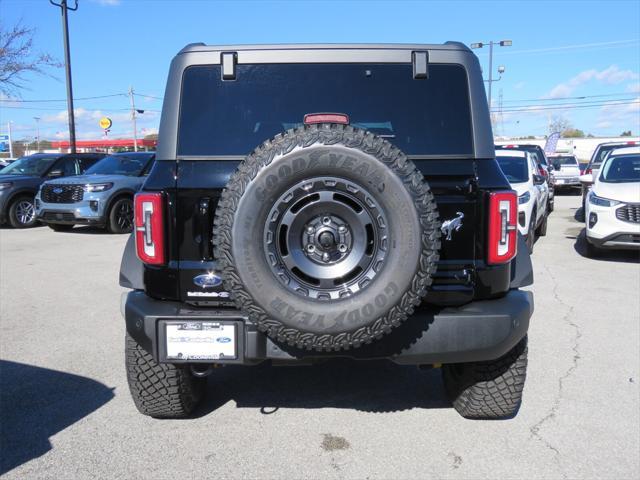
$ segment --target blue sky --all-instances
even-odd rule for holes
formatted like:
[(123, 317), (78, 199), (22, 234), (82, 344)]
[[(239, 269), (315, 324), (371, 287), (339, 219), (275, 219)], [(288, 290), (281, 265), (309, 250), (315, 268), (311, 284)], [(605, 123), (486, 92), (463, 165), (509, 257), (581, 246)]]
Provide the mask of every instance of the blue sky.
[[(202, 41), (209, 44), (346, 42), (439, 43), (449, 40), (472, 42), (511, 39), (514, 45), (494, 50), (494, 68), (501, 64), (507, 68), (502, 80), (493, 84), (494, 108), (498, 108), (500, 89), (503, 97), (503, 116), (495, 128), (497, 135), (540, 135), (546, 133), (549, 116), (564, 116), (576, 127), (598, 136), (615, 135), (630, 129), (637, 135), (640, 129), (640, 1), (450, 1), (446, 2), (426, 1), (235, 1), (81, 0), (78, 11), (69, 13), (74, 90), (76, 98), (126, 93), (130, 85), (143, 96), (135, 97), (139, 107), (147, 111), (138, 118), (139, 135), (156, 132), (169, 62), (174, 54), (187, 43)], [(50, 72), (57, 77), (28, 76), (27, 88), (20, 92), (22, 103), (0, 98), (0, 130), (4, 132), (8, 121), (13, 121), (14, 140), (35, 136), (35, 116), (40, 117), (41, 139), (67, 138), (65, 102), (25, 102), (29, 100), (65, 99), (64, 69)], [(60, 12), (46, 0), (0, 0), (0, 20), (5, 28), (20, 20), (36, 29), (35, 48), (63, 59)], [(99, 118), (105, 114), (113, 119), (112, 138), (132, 135), (128, 97), (122, 96), (76, 101), (78, 138), (100, 138)], [(489, 49), (476, 50), (487, 74)]]

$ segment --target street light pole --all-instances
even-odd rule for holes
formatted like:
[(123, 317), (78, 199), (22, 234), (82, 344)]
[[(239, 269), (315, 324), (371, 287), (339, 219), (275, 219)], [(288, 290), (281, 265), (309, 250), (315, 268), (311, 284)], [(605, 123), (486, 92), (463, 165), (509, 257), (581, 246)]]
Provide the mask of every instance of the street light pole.
[(134, 149), (136, 153), (138, 150), (137, 134), (136, 117), (136, 112), (133, 87), (130, 85), (129, 93), (131, 105), (131, 115), (133, 126)]
[(71, 74), (70, 51), (68, 25), (68, 10), (75, 11), (78, 9), (78, 5), (77, 0), (74, 0), (74, 8), (69, 7), (66, 0), (60, 0), (60, 4), (52, 0), (49, 0), (52, 5), (60, 7), (62, 15), (63, 38), (65, 55), (66, 81), (67, 93), (68, 118), (70, 147), (70, 153), (76, 153), (76, 142), (75, 125), (73, 99), (72, 80)]
[(33, 117), (36, 122), (37, 134), (37, 151), (40, 152), (40, 140), (39, 123), (40, 117)]
[[(470, 45), (472, 49), (483, 48), (487, 43), (489, 47), (489, 58), (488, 99), (489, 109), (491, 112), (492, 104), (491, 106), (492, 96), (492, 83), (499, 80), (493, 80), (493, 46), (498, 45), (503, 47), (506, 46), (512, 46), (512, 40), (504, 40), (500, 41), (494, 41), (474, 43)], [(503, 71), (504, 71), (504, 67), (500, 67)]]

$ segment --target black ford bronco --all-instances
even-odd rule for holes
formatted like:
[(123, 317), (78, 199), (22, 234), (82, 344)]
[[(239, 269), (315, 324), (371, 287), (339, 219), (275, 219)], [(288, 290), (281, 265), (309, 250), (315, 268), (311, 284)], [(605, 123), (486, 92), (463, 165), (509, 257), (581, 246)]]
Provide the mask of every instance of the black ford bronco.
[(122, 297), (122, 311), (126, 321), (126, 367), (131, 393), (139, 412), (155, 417), (187, 417), (204, 397), (207, 375), (214, 366), (230, 364), (255, 365), (268, 360), (274, 365), (308, 364), (332, 358), (387, 359), (397, 363), (442, 368), (445, 388), (459, 414), (469, 418), (494, 418), (515, 415), (520, 404), (527, 366), (527, 331), (533, 308), (532, 293), (519, 289), (532, 283), (531, 261), (517, 228), (517, 198), (495, 161), (490, 119), (478, 60), (464, 44), (448, 42), (443, 45), (368, 45), (186, 46), (172, 61), (164, 99), (156, 163), (135, 201), (135, 230), (124, 251), (119, 282), (131, 290)]

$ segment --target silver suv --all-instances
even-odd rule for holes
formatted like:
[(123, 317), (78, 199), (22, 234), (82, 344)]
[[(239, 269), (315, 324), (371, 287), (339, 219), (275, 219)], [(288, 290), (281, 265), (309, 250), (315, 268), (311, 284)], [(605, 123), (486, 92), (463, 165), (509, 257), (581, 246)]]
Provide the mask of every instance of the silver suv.
[(84, 175), (48, 181), (41, 186), (35, 200), (37, 218), (55, 231), (69, 231), (76, 225), (93, 225), (105, 228), (114, 233), (127, 233), (132, 231), (133, 223), (133, 196), (141, 187), (155, 159), (155, 154), (151, 152), (130, 152), (116, 154), (106, 157), (87, 170)]

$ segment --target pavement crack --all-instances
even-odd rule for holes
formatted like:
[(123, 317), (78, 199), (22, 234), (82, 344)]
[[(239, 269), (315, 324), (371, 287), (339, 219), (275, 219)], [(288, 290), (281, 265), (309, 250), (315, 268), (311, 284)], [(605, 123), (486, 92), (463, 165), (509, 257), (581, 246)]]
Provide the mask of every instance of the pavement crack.
[(544, 416), (530, 428), (531, 435), (546, 446), (550, 450), (554, 453), (554, 457), (561, 471), (563, 478), (568, 478), (566, 474), (562, 471), (560, 458), (561, 454), (560, 450), (542, 435), (540, 431), (544, 424), (554, 419), (556, 416), (564, 396), (564, 385), (566, 380), (574, 374), (579, 365), (580, 356), (580, 340), (582, 336), (582, 332), (580, 326), (570, 319), (572, 313), (575, 308), (562, 300), (558, 293), (558, 282), (547, 266), (545, 268), (553, 283), (553, 296), (556, 301), (567, 309), (561, 320), (571, 327), (575, 331), (571, 341), (571, 347), (573, 354), (571, 364), (567, 370), (558, 378), (558, 390), (552, 406)]

